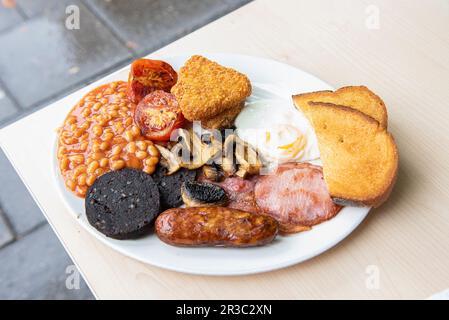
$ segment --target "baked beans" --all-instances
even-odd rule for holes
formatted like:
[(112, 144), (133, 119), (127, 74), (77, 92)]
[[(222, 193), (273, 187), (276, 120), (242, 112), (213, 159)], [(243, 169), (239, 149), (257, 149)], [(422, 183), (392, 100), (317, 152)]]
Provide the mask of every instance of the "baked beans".
[(134, 124), (133, 113), (136, 106), (126, 98), (127, 82), (119, 81), (98, 87), (89, 93), (71, 110), (59, 132), (59, 139), (57, 153), (60, 169), (67, 187), (78, 196), (85, 197), (87, 190), (94, 182), (97, 177), (112, 170), (117, 170), (127, 167), (139, 169), (149, 174), (153, 173), (159, 160), (159, 152), (152, 142), (141, 135), (140, 129)]

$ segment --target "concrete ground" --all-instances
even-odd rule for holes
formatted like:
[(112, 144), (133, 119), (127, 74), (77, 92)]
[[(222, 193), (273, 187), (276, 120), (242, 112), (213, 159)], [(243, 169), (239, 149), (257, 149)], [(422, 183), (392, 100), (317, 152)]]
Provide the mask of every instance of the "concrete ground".
[[(149, 53), (175, 40), (245, 4), (251, 0), (0, 0), (0, 128), (40, 108), (129, 63), (135, 58)], [(93, 299), (92, 294), (81, 279), (79, 285), (71, 261), (5, 156), (0, 150), (0, 299)], [(71, 6), (76, 6), (74, 10), (79, 10), (80, 28), (76, 29), (70, 17)]]

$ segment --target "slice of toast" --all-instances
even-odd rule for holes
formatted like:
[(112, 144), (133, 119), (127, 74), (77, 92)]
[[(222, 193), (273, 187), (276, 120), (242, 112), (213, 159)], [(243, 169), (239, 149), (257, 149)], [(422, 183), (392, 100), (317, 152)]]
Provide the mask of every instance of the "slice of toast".
[(317, 136), (323, 167), (324, 178), (331, 196), (336, 203), (343, 205), (367, 206), (378, 207), (387, 199), (395, 182), (398, 168), (398, 152), (393, 138), (379, 122), (364, 113), (349, 107), (328, 103), (310, 102), (307, 107), (295, 103), (296, 107), (303, 111), (313, 125)]
[(348, 87), (343, 87), (335, 91), (320, 91), (301, 94), (294, 96), (295, 103), (307, 107), (307, 103), (312, 101), (315, 102), (323, 102), (347, 106), (360, 111), (370, 116), (379, 122), (381, 126), (387, 128), (388, 117), (385, 105), (381, 98), (364, 86), (346, 86)]

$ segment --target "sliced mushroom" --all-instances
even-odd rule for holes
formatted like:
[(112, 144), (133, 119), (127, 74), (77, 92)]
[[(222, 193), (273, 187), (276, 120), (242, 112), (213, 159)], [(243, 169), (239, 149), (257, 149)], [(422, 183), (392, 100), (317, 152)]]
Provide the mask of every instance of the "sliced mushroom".
[(237, 175), (243, 178), (247, 175), (251, 175), (258, 174), (263, 165), (263, 164), (256, 150), (251, 146), (238, 137), (234, 140), (236, 141), (236, 146), (235, 155), (237, 162), (239, 165), (239, 169), (236, 174)]
[(212, 161), (221, 151), (221, 143), (218, 139), (212, 138), (210, 144), (203, 143), (200, 138), (196, 134), (185, 129), (178, 129), (176, 133), (180, 141), (175, 144), (170, 150), (161, 146), (157, 146), (162, 156), (161, 164), (168, 168), (168, 174), (172, 174), (182, 167), (191, 170), (195, 170)]
[(202, 167), (202, 171), (204, 175), (207, 179), (211, 181), (218, 182), (222, 181), (224, 178), (224, 174), (220, 168), (216, 165), (212, 164), (213, 165), (205, 165)]
[(235, 173), (235, 175), (243, 179), (245, 179), (248, 175), (249, 174), (247, 170), (244, 168), (239, 168)]
[(191, 135), (192, 146), (191, 153), (191, 157), (188, 162), (183, 159), (182, 163), (181, 161), (181, 166), (190, 170), (193, 170), (201, 167), (212, 160), (220, 153), (221, 149), (221, 143), (217, 142), (216, 138), (211, 140), (213, 141), (209, 144), (202, 143), (201, 139), (195, 134)]
[(184, 129), (178, 129), (177, 128), (175, 137), (178, 139), (178, 144), (181, 144), (183, 148), (186, 152), (190, 153), (192, 152), (191, 139), (191, 135), (193, 135), (193, 132), (189, 132), (188, 130)]
[[(255, 149), (236, 135), (232, 134), (227, 137), (224, 143), (224, 156), (222, 160), (222, 167), (224, 172), (228, 175), (236, 175), (244, 178), (248, 175), (258, 174), (263, 165), (262, 161)], [(236, 163), (238, 166), (238, 170), (236, 170)], [(235, 161), (233, 160), (235, 155)]]
[(161, 146), (157, 145), (162, 157), (161, 162), (168, 170), (167, 174), (172, 174), (182, 167), (190, 170), (194, 170), (204, 166), (203, 171), (208, 179), (214, 181), (218, 181), (222, 178), (221, 173), (215, 168), (207, 164), (212, 164), (214, 159), (221, 155), (221, 166), (223, 170), (224, 176), (229, 176), (236, 175), (244, 178), (248, 175), (258, 174), (263, 165), (263, 162), (254, 148), (234, 134), (228, 136), (222, 146), (221, 139), (212, 134), (208, 137), (209, 139), (208, 143), (203, 143), (198, 135), (185, 129), (178, 129), (177, 134), (181, 139), (170, 150)]
[(223, 152), (221, 161), (221, 165), (225, 174), (229, 176), (233, 175), (236, 171), (236, 167), (234, 159), (234, 149), (235, 139), (236, 135), (232, 134), (227, 137), (226, 137), (225, 141), (223, 145)]
[(208, 144), (204, 143), (202, 144), (206, 146), (207, 146), (206, 159), (205, 163), (212, 163), (212, 161), (220, 155), (221, 155), (223, 145), (222, 144), (221, 138), (222, 137), (218, 138), (213, 135), (210, 137), (210, 141)]
[(167, 175), (171, 175), (177, 171), (181, 168), (179, 160), (177, 156), (171, 151), (164, 147), (157, 144), (155, 144), (156, 147), (159, 151), (162, 157), (160, 161), (161, 165), (162, 165), (167, 168)]
[(228, 200), (227, 195), (223, 188), (217, 185), (211, 183), (192, 181), (185, 181), (181, 188), (181, 192), (182, 198), (184, 202), (187, 207), (212, 206), (222, 206), (226, 204)]

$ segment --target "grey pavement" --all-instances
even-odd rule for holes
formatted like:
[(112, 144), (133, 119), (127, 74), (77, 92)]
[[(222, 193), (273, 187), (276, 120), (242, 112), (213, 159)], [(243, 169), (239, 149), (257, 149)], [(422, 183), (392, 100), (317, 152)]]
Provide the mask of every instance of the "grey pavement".
[(0, 248), (13, 241), (14, 241), (14, 235), (12, 230), (2, 211), (0, 211)]
[(2, 6), (0, 6), (0, 32), (10, 27), (12, 27), (23, 21), (23, 19), (21, 15), (18, 11), (17, 9), (8, 9)]
[[(0, 128), (127, 64), (134, 58), (145, 55), (240, 7), (251, 0), (15, 0), (0, 0)], [(0, 154), (0, 299), (93, 299), (92, 295), (82, 279), (78, 289), (66, 284), (67, 277), (73, 276), (72, 262), (55, 236), (23, 184), (2, 152)], [(66, 26), (66, 7), (74, 4), (80, 11), (80, 29), (69, 30)]]
[[(132, 51), (138, 55), (142, 55), (161, 47), (221, 16), (225, 13), (233, 10), (248, 1), (236, 0), (223, 0), (219, 1), (213, 0), (178, 0), (164, 1), (142, 0), (116, 1), (116, 5), (110, 5), (110, 2), (99, 0), (86, 0), (86, 5), (101, 18), (104, 22)], [(129, 23), (130, 19), (134, 23)]]
[[(67, 30), (65, 24), (66, 14), (64, 8), (46, 11), (30, 20), (26, 24), (12, 30), (0, 36), (2, 47), (0, 51), (0, 74), (5, 86), (17, 100), (20, 106), (27, 108), (31, 108), (44, 102), (67, 89), (79, 84), (84, 80), (105, 72), (131, 58), (131, 54), (121, 44), (104, 25), (99, 22), (93, 14), (77, 1), (73, 1), (80, 9), (80, 30)], [(23, 70), (19, 77), (18, 70)], [(84, 28), (89, 32), (83, 32)]]
[(37, 226), (43, 223), (45, 219), (39, 208), (36, 205), (31, 196), (2, 151), (0, 151), (0, 173), (1, 181), (0, 202), (2, 210), (6, 213), (9, 220), (12, 226), (13, 231), (18, 237), (22, 237), (31, 231)]
[(12, 101), (10, 96), (6, 93), (4, 88), (0, 85), (0, 127), (2, 122), (9, 119), (11, 119), (15, 116), (18, 116), (19, 112), (19, 110), (16, 104)]
[[(41, 227), (26, 237), (9, 245), (0, 251), (0, 289), (0, 299), (92, 299), (92, 295), (84, 283), (73, 268), (73, 263), (67, 255), (48, 224)], [(15, 263), (4, 263), (9, 261), (15, 261)], [(78, 277), (80, 281), (76, 281)]]

